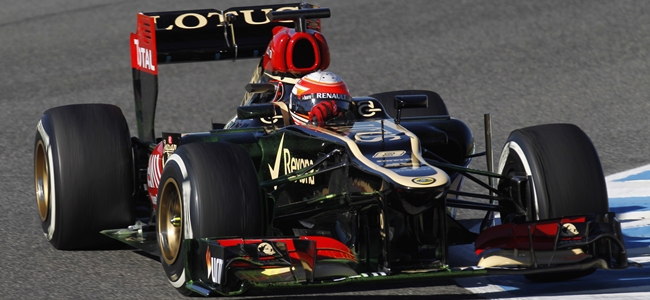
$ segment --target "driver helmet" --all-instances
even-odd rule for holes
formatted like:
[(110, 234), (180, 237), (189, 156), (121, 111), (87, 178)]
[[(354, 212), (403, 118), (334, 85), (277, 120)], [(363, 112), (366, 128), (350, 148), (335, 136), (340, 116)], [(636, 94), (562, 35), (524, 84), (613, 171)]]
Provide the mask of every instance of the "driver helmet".
[(346, 85), (340, 77), (333, 73), (328, 71), (317, 71), (302, 77), (294, 86), (291, 93), (289, 106), (291, 116), (295, 124), (304, 125), (309, 124), (322, 126), (329, 120), (338, 116), (342, 116), (350, 109), (351, 97), (348, 89)]

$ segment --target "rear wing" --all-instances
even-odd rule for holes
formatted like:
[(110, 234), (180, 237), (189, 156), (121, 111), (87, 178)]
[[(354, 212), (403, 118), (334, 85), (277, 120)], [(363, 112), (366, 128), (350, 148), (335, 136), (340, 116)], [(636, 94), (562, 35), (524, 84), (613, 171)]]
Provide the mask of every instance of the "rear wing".
[[(305, 3), (293, 3), (272, 5), (236, 7), (225, 10), (206, 9), (196, 10), (138, 13), (137, 18), (137, 29), (130, 37), (131, 60), (138, 131), (138, 137), (144, 141), (155, 141), (154, 120), (158, 89), (158, 66), (173, 63), (228, 60), (248, 58), (261, 58), (273, 37), (273, 28), (278, 26), (307, 28), (320, 31), (320, 17), (329, 17), (329, 9), (318, 9), (313, 5)], [(274, 17), (281, 14), (282, 18)]]

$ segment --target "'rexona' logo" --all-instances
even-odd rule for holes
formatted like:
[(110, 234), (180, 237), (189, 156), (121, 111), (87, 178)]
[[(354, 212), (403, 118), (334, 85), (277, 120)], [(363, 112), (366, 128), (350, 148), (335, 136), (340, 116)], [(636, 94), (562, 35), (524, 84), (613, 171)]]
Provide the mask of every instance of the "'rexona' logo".
[[(280, 166), (283, 159), (284, 163), (284, 174), (288, 174), (295, 171), (302, 169), (311, 165), (313, 165), (313, 161), (309, 159), (300, 158), (292, 157), (289, 149), (283, 148), (284, 134), (283, 134), (277, 151), (274, 166), (268, 165), (271, 177), (271, 179), (275, 179), (279, 177)], [(298, 180), (299, 183), (314, 185), (315, 183), (314, 177), (309, 177)]]
[(138, 67), (146, 69), (153, 71), (156, 71), (155, 64), (154, 66), (153, 59), (155, 59), (152, 54), (152, 50), (147, 49), (139, 46), (139, 40), (134, 38), (133, 42), (135, 46), (136, 50), (136, 55)]
[[(313, 161), (309, 159), (299, 158), (292, 157), (289, 149), (284, 148), (283, 150), (284, 158), (283, 156), (284, 161), (284, 165), (285, 175), (290, 173), (307, 167), (313, 165)], [(298, 180), (299, 183), (314, 185), (314, 176)]]

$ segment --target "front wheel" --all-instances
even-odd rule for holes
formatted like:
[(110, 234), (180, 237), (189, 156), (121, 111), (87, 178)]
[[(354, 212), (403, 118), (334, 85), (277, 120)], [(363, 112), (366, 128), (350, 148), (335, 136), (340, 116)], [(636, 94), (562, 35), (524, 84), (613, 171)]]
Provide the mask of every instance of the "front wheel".
[(221, 237), (258, 237), (264, 235), (266, 222), (263, 201), (254, 165), (244, 149), (239, 146), (218, 141), (217, 143), (194, 143), (181, 146), (166, 162), (161, 178), (161, 188), (158, 193), (157, 218), (157, 233), (162, 265), (171, 284), (185, 296), (193, 293), (184, 286), (192, 280), (192, 269), (206, 257), (196, 257), (188, 251), (189, 243), (198, 238)]
[[(512, 132), (503, 148), (498, 167), (498, 173), (510, 176), (530, 176), (532, 180), (527, 198), (517, 204), (521, 209), (517, 210), (513, 203), (501, 203), (506, 209), (500, 212), (503, 223), (544, 220), (567, 216), (606, 213), (609, 209), (607, 192), (602, 168), (596, 151), (590, 139), (579, 127), (571, 124), (547, 124), (520, 129)], [(589, 270), (556, 274), (526, 275), (528, 279), (534, 281), (562, 281), (592, 274), (596, 269)], [(498, 189), (506, 193), (509, 186), (508, 181), (502, 180), (498, 184)]]

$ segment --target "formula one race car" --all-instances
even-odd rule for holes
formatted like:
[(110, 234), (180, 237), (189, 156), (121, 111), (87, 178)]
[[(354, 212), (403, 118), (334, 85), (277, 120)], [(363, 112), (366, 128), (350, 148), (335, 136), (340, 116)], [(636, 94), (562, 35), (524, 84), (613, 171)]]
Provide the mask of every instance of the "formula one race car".
[[(210, 9), (137, 14), (137, 32), (130, 35), (138, 135), (132, 138), (120, 108), (103, 104), (68, 105), (47, 110), (38, 124), (35, 143), (35, 183), (38, 208), (45, 236), (56, 249), (91, 249), (112, 247), (115, 239), (158, 256), (171, 284), (183, 294), (229, 295), (243, 292), (249, 288), (403, 278), (500, 274), (521, 274), (534, 281), (564, 280), (587, 275), (597, 269), (622, 269), (629, 266), (619, 224), (609, 209), (603, 173), (595, 148), (582, 130), (571, 124), (541, 125), (512, 131), (503, 149), (497, 169), (493, 172), (489, 115), (486, 115), (486, 152), (475, 153), (473, 135), (463, 122), (450, 117), (442, 98), (435, 92), (419, 90), (390, 91), (350, 99), (345, 115), (328, 121), (322, 126), (296, 124), (289, 113), (290, 107), (285, 101), (300, 77), (329, 67), (328, 43), (320, 32), (321, 19), (330, 17), (330, 10), (303, 3), (232, 8), (224, 11)], [(242, 59), (260, 58), (236, 117), (226, 124), (214, 124), (210, 132), (154, 134), (154, 119), (160, 66), (171, 63)], [(476, 267), (448, 266), (448, 246), (473, 243), (480, 261)], [(480, 210), (487, 212), (478, 233), (470, 231), (455, 219), (456, 208)], [(487, 156), (488, 166), (485, 171), (468, 168), (473, 157)], [(462, 182), (467, 179), (485, 188), (485, 193), (461, 191)]]

